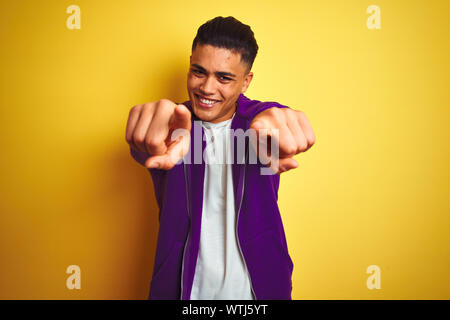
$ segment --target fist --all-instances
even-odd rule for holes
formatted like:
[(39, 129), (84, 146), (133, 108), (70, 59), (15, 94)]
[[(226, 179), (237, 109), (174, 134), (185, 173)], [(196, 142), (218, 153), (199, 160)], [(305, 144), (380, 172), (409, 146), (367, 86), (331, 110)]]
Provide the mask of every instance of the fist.
[(152, 102), (134, 106), (130, 111), (126, 128), (126, 140), (130, 147), (136, 150), (148, 153), (149, 157), (145, 162), (146, 168), (155, 168), (168, 170), (175, 166), (178, 161), (188, 152), (190, 143), (191, 115), (190, 111), (182, 104), (178, 105), (166, 98), (156, 102)]
[[(303, 112), (287, 108), (279, 108), (273, 107), (259, 113), (251, 122), (250, 128), (256, 131), (258, 140), (254, 144), (255, 150), (262, 145), (268, 144), (269, 141), (278, 147), (278, 155), (272, 152), (268, 159), (262, 159), (258, 150), (258, 153), (261, 162), (268, 163), (272, 166), (273, 156), (278, 156), (277, 164), (273, 171), (280, 173), (296, 168), (298, 165), (297, 161), (293, 159), (293, 156), (299, 153), (307, 151), (315, 142), (315, 136), (309, 120)], [(267, 133), (267, 139), (264, 135), (264, 141), (259, 141), (263, 138), (260, 133), (263, 129)], [(270, 148), (265, 149), (270, 153)]]

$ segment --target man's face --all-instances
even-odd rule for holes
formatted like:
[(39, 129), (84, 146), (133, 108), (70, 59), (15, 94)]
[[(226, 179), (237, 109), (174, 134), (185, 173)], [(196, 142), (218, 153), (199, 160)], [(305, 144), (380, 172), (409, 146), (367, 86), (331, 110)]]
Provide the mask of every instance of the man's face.
[(230, 119), (235, 111), (236, 106), (236, 102), (240, 94), (245, 92), (253, 76), (252, 72), (247, 73), (247, 64), (241, 61), (241, 54), (227, 49), (206, 45), (197, 44), (190, 58), (190, 66), (187, 81), (187, 87), (190, 99), (195, 115), (204, 121), (215, 123), (221, 122)]

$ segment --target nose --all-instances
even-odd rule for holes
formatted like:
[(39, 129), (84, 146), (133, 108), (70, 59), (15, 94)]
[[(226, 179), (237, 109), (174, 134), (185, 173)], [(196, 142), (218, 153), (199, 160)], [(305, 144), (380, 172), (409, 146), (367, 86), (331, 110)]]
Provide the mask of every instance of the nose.
[(201, 85), (200, 88), (202, 92), (205, 96), (214, 94), (215, 90), (215, 81), (213, 77), (205, 77), (204, 80)]

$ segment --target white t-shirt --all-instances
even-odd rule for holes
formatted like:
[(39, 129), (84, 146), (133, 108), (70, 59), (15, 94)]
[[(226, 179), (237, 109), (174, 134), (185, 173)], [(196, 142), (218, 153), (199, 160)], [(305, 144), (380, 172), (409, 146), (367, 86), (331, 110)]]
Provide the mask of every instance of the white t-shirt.
[(199, 251), (191, 294), (191, 300), (253, 300), (249, 276), (238, 246), (236, 231), (236, 214), (233, 187), (231, 161), (227, 160), (229, 147), (231, 119), (218, 123), (201, 122), (207, 139), (204, 159), (206, 163), (205, 171), (203, 205)]

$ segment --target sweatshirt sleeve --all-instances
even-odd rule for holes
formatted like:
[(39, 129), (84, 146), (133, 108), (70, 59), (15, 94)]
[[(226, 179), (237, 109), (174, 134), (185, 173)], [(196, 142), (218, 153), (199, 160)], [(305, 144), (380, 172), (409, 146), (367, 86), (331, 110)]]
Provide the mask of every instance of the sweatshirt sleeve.
[[(165, 170), (147, 168), (147, 169), (151, 175), (154, 187), (155, 198), (156, 198), (159, 208), (161, 208), (162, 202), (161, 194), (162, 186), (164, 185), (167, 173), (167, 171)], [(136, 162), (145, 167), (145, 163), (146, 159), (151, 156), (146, 152), (138, 151), (130, 147), (130, 153)]]
[(256, 115), (270, 108), (276, 107), (277, 108), (290, 108), (277, 102), (260, 102), (253, 107), (250, 113), (250, 118), (252, 121), (255, 116), (256, 118)]
[(134, 150), (136, 149), (131, 148), (131, 145), (130, 147), (130, 153), (131, 155), (140, 165), (145, 166), (145, 162), (146, 160), (149, 156), (149, 154), (145, 152)]

